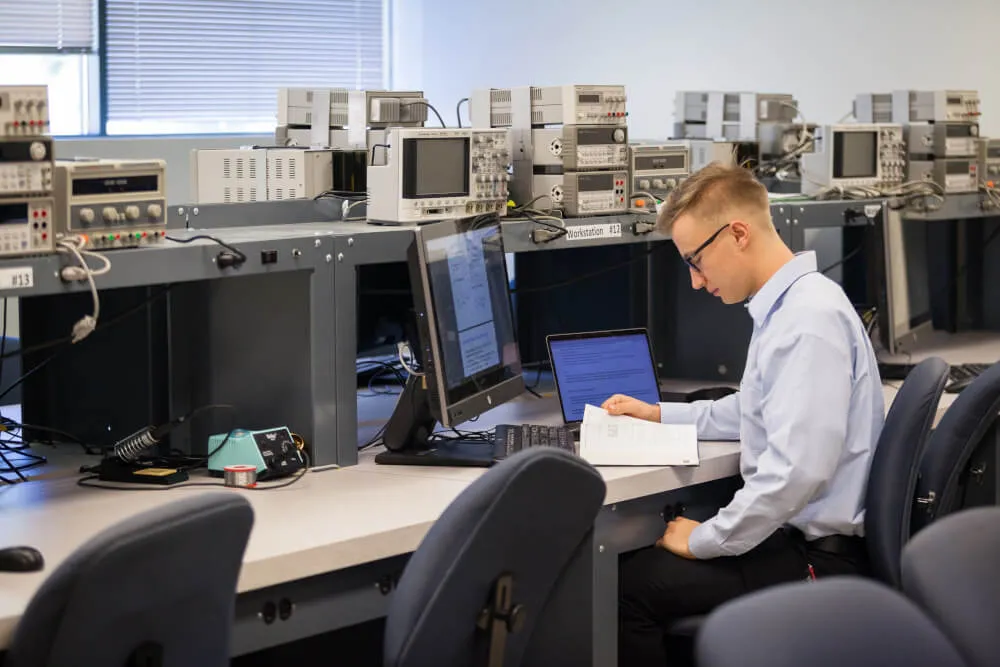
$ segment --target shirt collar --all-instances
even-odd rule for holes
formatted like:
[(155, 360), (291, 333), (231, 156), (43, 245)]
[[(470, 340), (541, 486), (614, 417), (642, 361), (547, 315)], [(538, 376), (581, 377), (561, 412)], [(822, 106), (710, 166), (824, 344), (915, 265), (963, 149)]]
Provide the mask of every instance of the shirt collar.
[(817, 271), (817, 260), (815, 251), (797, 253), (792, 259), (779, 269), (749, 301), (747, 307), (756, 326), (761, 326), (778, 301), (791, 285), (804, 275)]

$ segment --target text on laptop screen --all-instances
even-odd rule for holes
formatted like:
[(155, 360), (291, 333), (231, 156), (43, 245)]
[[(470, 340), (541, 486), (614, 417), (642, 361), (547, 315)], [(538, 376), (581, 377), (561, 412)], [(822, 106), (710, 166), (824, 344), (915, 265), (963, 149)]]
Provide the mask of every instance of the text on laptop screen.
[(598, 406), (615, 393), (625, 394), (652, 404), (660, 400), (659, 388), (647, 337), (643, 332), (628, 334), (579, 338), (555, 339), (550, 341), (551, 360), (558, 388), (565, 422), (582, 421), (586, 403)]

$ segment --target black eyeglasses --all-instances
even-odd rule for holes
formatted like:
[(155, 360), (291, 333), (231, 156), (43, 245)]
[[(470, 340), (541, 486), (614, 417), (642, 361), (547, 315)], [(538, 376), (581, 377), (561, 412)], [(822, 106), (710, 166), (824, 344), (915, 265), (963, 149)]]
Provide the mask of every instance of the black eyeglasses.
[(702, 252), (718, 238), (723, 231), (727, 229), (731, 224), (727, 223), (714, 232), (708, 239), (692, 252), (686, 255), (682, 256), (683, 261), (687, 264), (694, 270), (701, 274), (701, 270), (696, 261), (697, 256)]

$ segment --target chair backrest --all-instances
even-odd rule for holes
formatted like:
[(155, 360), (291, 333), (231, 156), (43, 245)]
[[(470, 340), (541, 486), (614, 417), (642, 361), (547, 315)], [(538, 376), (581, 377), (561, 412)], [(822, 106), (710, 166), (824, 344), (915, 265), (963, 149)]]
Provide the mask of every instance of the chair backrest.
[(1000, 507), (963, 510), (941, 519), (914, 536), (902, 553), (903, 592), (921, 606), (950, 639), (970, 667), (994, 667), (1000, 664), (1000, 633), (997, 628), (1000, 617), (1000, 570), (996, 567), (1000, 548)]
[(890, 407), (874, 455), (866, 491), (865, 508), (865, 535), (873, 574), (879, 579), (898, 589), (901, 551), (909, 536), (911, 515), (919, 463), (948, 376), (949, 366), (942, 359), (931, 357), (917, 364), (905, 379)]
[[(539, 638), (552, 623), (544, 617), (567, 613), (563, 592), (575, 595), (578, 617), (587, 622), (593, 615), (581, 585), (568, 582), (567, 571), (582, 570), (584, 577), (592, 577), (592, 569), (571, 567), (582, 554), (591, 557), (593, 525), (605, 497), (605, 484), (597, 471), (579, 458), (553, 447), (539, 447), (520, 452), (490, 469), (466, 489), (450, 505), (432, 527), (408, 563), (390, 602), (385, 635), (384, 665), (395, 667), (434, 665), (444, 667), (486, 664), (490, 629), (497, 629), (489, 612), (496, 604), (497, 583), (510, 584), (500, 605), (516, 610), (508, 627), (518, 630), (501, 641), (506, 665), (530, 664)], [(569, 664), (575, 664), (572, 652), (584, 644), (591, 629), (585, 624), (575, 629), (564, 627), (557, 639), (566, 645)]]
[(254, 517), (249, 503), (238, 494), (207, 493), (181, 499), (135, 516), (96, 535), (63, 561), (40, 586), (15, 630), (4, 666), (9, 667), (68, 667), (83, 664), (113, 667), (132, 665), (175, 667), (229, 665), (230, 656), (230, 634), (234, 616), (237, 580)]
[[(1000, 364), (995, 364), (979, 376), (956, 397), (929, 438), (925, 452), (920, 463), (916, 491), (917, 505), (913, 510), (911, 532), (915, 533), (940, 517), (960, 509), (963, 501), (963, 488), (973, 456), (984, 437), (997, 420), (1000, 409)], [(988, 468), (992, 473), (994, 466)]]
[(877, 582), (853, 577), (837, 577), (814, 582), (785, 584), (742, 597), (720, 607), (707, 618), (696, 640), (697, 664), (701, 667), (841, 667), (883, 667), (887, 665), (907, 665), (911, 667), (959, 667), (963, 665), (960, 655), (946, 637), (919, 608), (899, 593)]

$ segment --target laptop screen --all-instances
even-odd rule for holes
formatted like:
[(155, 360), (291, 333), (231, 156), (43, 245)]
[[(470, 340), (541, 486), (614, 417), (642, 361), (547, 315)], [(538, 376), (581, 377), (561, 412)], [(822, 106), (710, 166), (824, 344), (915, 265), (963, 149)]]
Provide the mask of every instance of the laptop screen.
[(629, 330), (553, 336), (548, 337), (550, 359), (565, 422), (569, 423), (582, 421), (586, 404), (600, 406), (607, 398), (617, 393), (625, 394), (651, 404), (660, 401), (659, 386), (647, 335), (644, 330)]

